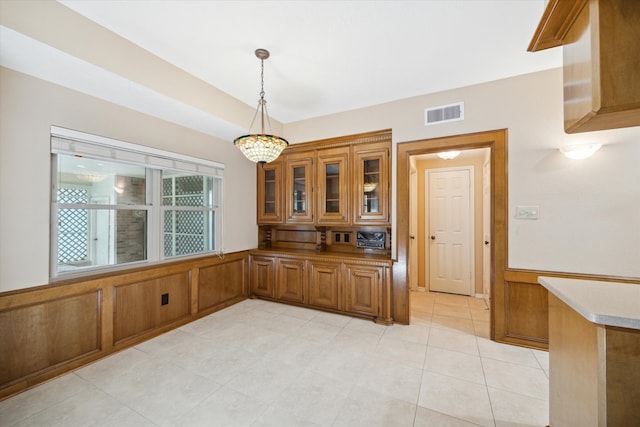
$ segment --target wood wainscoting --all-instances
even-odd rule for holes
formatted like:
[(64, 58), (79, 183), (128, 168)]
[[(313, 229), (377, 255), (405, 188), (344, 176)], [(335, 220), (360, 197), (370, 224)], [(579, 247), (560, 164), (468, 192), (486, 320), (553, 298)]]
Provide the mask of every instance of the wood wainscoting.
[(640, 285), (640, 281), (636, 279), (580, 274), (514, 269), (506, 269), (504, 273), (504, 281), (503, 316), (495, 316), (496, 341), (517, 345), (541, 349), (548, 349), (549, 327), (548, 292), (538, 281), (539, 276), (570, 278), (575, 279), (609, 281), (632, 283)]
[(180, 326), (248, 298), (248, 252), (238, 252), (221, 257), (212, 256), (64, 281), (48, 285), (0, 294), (0, 400), (62, 374)]

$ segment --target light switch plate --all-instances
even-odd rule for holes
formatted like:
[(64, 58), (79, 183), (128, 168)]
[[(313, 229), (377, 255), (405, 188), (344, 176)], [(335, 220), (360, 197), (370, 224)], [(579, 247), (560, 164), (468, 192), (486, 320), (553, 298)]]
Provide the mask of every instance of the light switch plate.
[(515, 219), (522, 219), (537, 220), (539, 216), (539, 206), (516, 206), (516, 212)]

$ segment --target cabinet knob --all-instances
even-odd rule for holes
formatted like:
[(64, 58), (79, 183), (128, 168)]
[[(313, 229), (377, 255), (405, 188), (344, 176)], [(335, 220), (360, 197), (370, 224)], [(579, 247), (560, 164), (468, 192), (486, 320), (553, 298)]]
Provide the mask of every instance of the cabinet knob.
[(436, 238), (436, 236), (435, 235), (431, 235), (430, 238), (431, 240), (435, 240)]

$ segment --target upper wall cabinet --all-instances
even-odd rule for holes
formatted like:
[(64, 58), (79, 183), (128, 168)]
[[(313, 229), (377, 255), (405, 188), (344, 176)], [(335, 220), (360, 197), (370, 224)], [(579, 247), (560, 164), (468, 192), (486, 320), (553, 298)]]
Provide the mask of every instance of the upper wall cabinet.
[(282, 163), (280, 158), (276, 161), (262, 165), (258, 165), (257, 170), (257, 219), (259, 224), (283, 224), (283, 213), (282, 204), (283, 200), (282, 193), (283, 180), (282, 173)]
[(528, 50), (535, 51), (563, 45), (564, 107), (564, 124), (566, 133), (574, 133), (635, 126), (640, 126), (640, 1), (632, 0), (550, 0)]
[(390, 169), (391, 131), (386, 130), (317, 141), (290, 145), (277, 161), (258, 167), (258, 223), (262, 225), (281, 224), (307, 226), (345, 225), (390, 225)]

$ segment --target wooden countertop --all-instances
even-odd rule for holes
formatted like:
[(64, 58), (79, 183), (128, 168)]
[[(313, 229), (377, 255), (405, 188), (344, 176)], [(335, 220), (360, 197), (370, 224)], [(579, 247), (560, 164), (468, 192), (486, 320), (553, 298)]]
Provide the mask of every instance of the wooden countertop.
[(291, 256), (298, 257), (298, 256), (315, 258), (319, 257), (324, 258), (331, 258), (337, 261), (342, 260), (363, 260), (379, 262), (393, 263), (393, 261), (388, 254), (366, 253), (359, 254), (357, 253), (349, 253), (322, 251), (322, 252), (306, 250), (282, 248), (267, 248), (263, 249), (256, 249), (250, 250), (250, 253), (258, 255), (262, 254), (267, 256), (270, 255)]
[(540, 284), (585, 318), (591, 322), (608, 326), (614, 326), (640, 330), (640, 285), (627, 283), (547, 277), (539, 277), (538, 280)]

